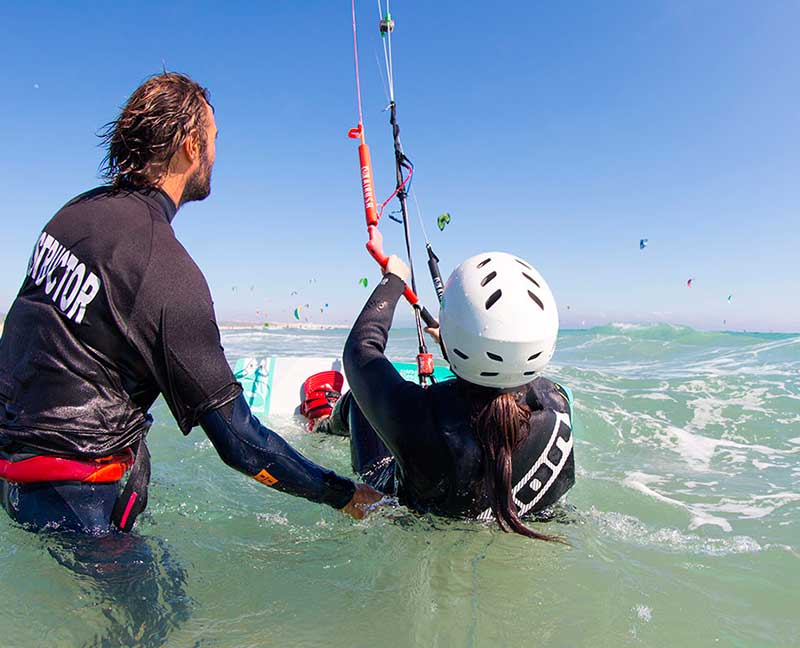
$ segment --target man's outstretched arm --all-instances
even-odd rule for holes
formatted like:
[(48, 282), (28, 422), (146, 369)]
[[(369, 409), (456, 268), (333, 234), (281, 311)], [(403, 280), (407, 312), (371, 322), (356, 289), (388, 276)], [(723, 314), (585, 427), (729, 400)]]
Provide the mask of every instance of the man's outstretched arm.
[(199, 422), (220, 456), (226, 464), (272, 488), (316, 502), (327, 504), (358, 519), (364, 517), (364, 507), (381, 499), (381, 493), (364, 484), (357, 484), (315, 464), (298, 452), (277, 434), (259, 422), (252, 414), (244, 397), (241, 395), (226, 405), (204, 414)]

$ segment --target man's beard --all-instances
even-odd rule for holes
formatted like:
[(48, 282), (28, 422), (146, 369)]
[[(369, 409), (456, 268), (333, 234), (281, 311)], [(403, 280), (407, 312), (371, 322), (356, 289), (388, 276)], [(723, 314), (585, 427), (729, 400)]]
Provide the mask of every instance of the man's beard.
[(211, 175), (212, 167), (206, 155), (205, 151), (202, 151), (202, 156), (200, 165), (196, 172), (188, 179), (180, 199), (180, 205), (193, 201), (202, 201), (210, 195), (211, 185)]

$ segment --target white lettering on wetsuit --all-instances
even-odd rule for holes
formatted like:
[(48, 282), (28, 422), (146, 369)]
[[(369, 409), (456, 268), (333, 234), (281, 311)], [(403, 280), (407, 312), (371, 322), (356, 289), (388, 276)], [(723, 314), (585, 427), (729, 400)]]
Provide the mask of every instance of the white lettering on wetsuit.
[[(571, 415), (567, 413), (555, 412), (555, 423), (548, 443), (544, 450), (530, 469), (514, 487), (512, 493), (518, 514), (522, 516), (534, 507), (548, 491), (555, 482), (563, 469), (573, 449), (573, 439), (571, 429)], [(488, 508), (477, 518), (487, 521), (493, 518), (492, 508)], [(526, 493), (523, 502), (518, 496), (527, 485), (532, 493)], [(539, 480), (534, 476), (544, 467), (543, 475), (544, 481)], [(556, 447), (555, 459), (551, 459), (551, 454)]]
[(88, 306), (100, 292), (101, 282), (96, 274), (87, 270), (86, 265), (56, 239), (43, 231), (34, 248), (28, 267), (28, 275), (37, 287), (44, 285), (44, 292), (63, 313), (78, 324), (82, 323)]

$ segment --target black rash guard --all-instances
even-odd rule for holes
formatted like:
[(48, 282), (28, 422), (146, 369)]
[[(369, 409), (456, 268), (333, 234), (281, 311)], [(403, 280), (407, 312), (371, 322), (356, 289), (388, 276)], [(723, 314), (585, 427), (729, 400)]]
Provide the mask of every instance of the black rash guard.
[[(402, 378), (384, 354), (386, 344), (396, 305), (405, 288), (402, 280), (391, 274), (384, 277), (371, 296), (352, 329), (344, 349), (343, 362), (350, 389), (359, 408), (349, 407), (351, 444), (360, 444), (358, 422), (360, 411), (394, 458), (367, 447), (378, 459), (373, 466), (364, 465), (358, 457), (359, 448), (353, 447), (354, 466), (374, 485), (394, 488), (401, 501), (414, 510), (453, 517), (475, 516), (490, 520), (491, 514), (484, 484), (484, 454), (472, 430), (469, 394), (475, 388), (458, 378), (423, 388)], [(554, 382), (539, 377), (515, 392), (519, 402), (531, 408), (530, 429), (526, 439), (514, 450), (512, 479), (517, 507), (520, 514), (539, 511), (556, 502), (574, 483), (574, 463), (570, 405), (564, 392)], [(394, 475), (386, 475), (386, 469), (393, 470)], [(365, 446), (376, 446), (368, 440)]]
[(339, 508), (350, 502), (356, 485), (310, 462), (252, 417), (240, 396), (241, 390), (224, 356), (210, 293), (202, 272), (176, 238), (171, 223), (178, 208), (161, 189), (121, 190), (100, 187), (75, 198), (60, 210), (45, 227), (34, 248), (23, 284), (8, 314), (0, 344), (0, 445), (7, 450), (81, 457), (104, 457), (132, 446), (145, 436), (152, 420), (148, 412), (158, 395), (162, 394), (184, 435), (200, 422), (227, 464), (273, 487)]

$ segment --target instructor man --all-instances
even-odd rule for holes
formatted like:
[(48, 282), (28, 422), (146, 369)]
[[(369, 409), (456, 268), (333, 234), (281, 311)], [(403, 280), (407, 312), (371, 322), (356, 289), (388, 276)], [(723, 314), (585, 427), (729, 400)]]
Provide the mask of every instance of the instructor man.
[(171, 223), (181, 205), (208, 197), (217, 131), (207, 90), (183, 74), (165, 73), (150, 78), (133, 93), (117, 120), (106, 126), (104, 173), (110, 183), (74, 198), (49, 221), (35, 243), (22, 287), (8, 314), (0, 344), (0, 496), (9, 516), (33, 529), (60, 528), (103, 534), (114, 526), (127, 532), (146, 504), (150, 467), (145, 438), (153, 419), (147, 412), (161, 393), (184, 435), (199, 423), (225, 463), (268, 486), (363, 517), (365, 506), (380, 499), (380, 493), (315, 465), (253, 417), (223, 353), (211, 296), (204, 276), (175, 236)]

